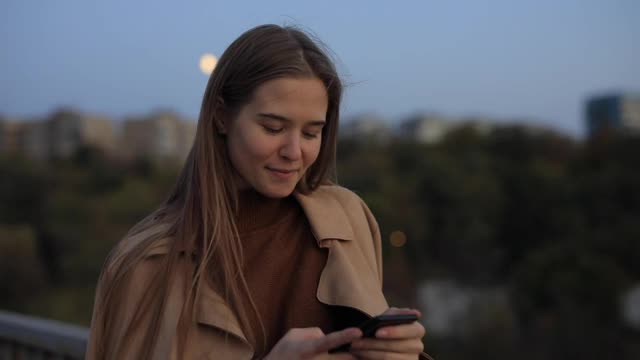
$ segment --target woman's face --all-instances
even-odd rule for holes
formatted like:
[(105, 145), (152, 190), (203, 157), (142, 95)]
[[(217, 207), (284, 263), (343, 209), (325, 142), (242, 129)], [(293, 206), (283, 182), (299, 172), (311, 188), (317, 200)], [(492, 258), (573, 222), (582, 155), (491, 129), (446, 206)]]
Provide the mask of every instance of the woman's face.
[(317, 160), (322, 140), (322, 129), (326, 121), (328, 98), (323, 82), (317, 78), (281, 78), (267, 81), (256, 89), (251, 101), (240, 109), (236, 117), (226, 124), (227, 146), (231, 162), (237, 173), (239, 188), (252, 188), (268, 197), (281, 198), (290, 195), (307, 170)]

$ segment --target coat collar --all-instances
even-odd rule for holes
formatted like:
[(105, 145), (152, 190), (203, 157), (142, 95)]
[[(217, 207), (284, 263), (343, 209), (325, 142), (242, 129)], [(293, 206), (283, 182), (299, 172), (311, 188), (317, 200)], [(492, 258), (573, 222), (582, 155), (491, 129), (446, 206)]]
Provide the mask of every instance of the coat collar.
[[(301, 206), (309, 222), (313, 234), (318, 242), (319, 247), (328, 247), (328, 255), (326, 264), (323, 268), (317, 290), (317, 298), (323, 303), (330, 305), (346, 306), (371, 316), (381, 313), (388, 308), (378, 279), (369, 266), (367, 260), (356, 243), (356, 233), (343, 206), (328, 188), (321, 187), (310, 194), (294, 193), (295, 198)], [(202, 292), (198, 306), (198, 321), (224, 330), (234, 335), (244, 342), (248, 344), (237, 319), (222, 297), (209, 287), (205, 286)]]
[[(336, 198), (327, 194), (328, 190), (324, 187), (321, 187), (309, 194), (304, 194), (297, 191), (292, 194), (301, 206), (309, 222), (313, 234), (321, 247), (326, 246), (325, 241), (333, 239), (347, 241), (355, 240), (354, 230), (348, 220), (348, 217), (344, 209)], [(164, 239), (151, 246), (146, 255), (148, 256), (168, 254), (169, 248), (168, 239)], [(151, 232), (157, 233), (160, 230), (166, 231), (169, 227), (165, 225), (159, 225), (138, 235), (141, 237), (148, 237)]]
[(300, 204), (309, 222), (311, 229), (319, 244), (322, 248), (324, 240), (335, 239), (347, 241), (354, 240), (355, 238), (354, 232), (352, 227), (348, 220), (347, 214), (336, 198), (332, 196), (327, 196), (325, 187), (321, 187), (310, 194), (303, 194), (295, 191), (294, 196)]
[[(309, 222), (312, 231), (320, 247), (329, 247), (332, 240), (352, 241), (355, 237), (353, 229), (348, 220), (346, 212), (335, 198), (322, 193), (322, 188), (310, 194), (295, 192), (294, 196), (301, 206)], [(249, 346), (249, 342), (242, 330), (238, 320), (222, 296), (206, 284), (201, 290), (197, 304), (197, 319), (199, 323), (209, 325), (223, 330), (235, 336)], [(337, 261), (341, 263), (339, 255), (337, 260), (334, 254), (336, 250), (331, 249), (322, 275), (321, 282), (318, 286), (317, 296), (320, 301), (332, 305), (340, 305), (336, 300), (336, 288), (327, 286), (339, 275), (334, 272), (339, 269), (331, 265)]]
[[(294, 196), (301, 206), (309, 222), (312, 232), (320, 247), (329, 248), (327, 263), (323, 269), (317, 291), (317, 298), (325, 304), (351, 307), (370, 316), (380, 313), (388, 307), (377, 278), (373, 275), (362, 254), (354, 249), (359, 248), (355, 242), (356, 236), (346, 211), (340, 202), (330, 192), (326, 187), (321, 187), (309, 194), (294, 192)], [(237, 318), (223, 297), (206, 283), (202, 287), (198, 296), (196, 306), (196, 316), (199, 323), (215, 327), (227, 332), (250, 346)], [(149, 249), (148, 256), (166, 254), (170, 248), (166, 239)]]

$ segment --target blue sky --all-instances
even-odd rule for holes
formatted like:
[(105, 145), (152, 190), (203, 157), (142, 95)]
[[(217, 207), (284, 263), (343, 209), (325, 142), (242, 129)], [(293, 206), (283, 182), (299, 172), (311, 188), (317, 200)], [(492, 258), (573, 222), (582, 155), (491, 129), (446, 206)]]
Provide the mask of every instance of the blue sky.
[(515, 118), (549, 125), (572, 134), (583, 134), (583, 101), (590, 95), (613, 91), (640, 92), (640, 0), (552, 0), (347, 1), (114, 1), (66, 1), (4, 0), (0, 13), (0, 113), (11, 116), (41, 116), (60, 106), (69, 105), (85, 111), (102, 113), (118, 118), (131, 114), (144, 114), (158, 108), (169, 108), (196, 119), (207, 78), (198, 69), (199, 58), (205, 51), (220, 55), (229, 43), (245, 30), (262, 23), (296, 24), (313, 31), (336, 53), (339, 69), (348, 85), (343, 110), (345, 116), (374, 111), (394, 122), (415, 111), (428, 111), (450, 116), (482, 115), (505, 120)]

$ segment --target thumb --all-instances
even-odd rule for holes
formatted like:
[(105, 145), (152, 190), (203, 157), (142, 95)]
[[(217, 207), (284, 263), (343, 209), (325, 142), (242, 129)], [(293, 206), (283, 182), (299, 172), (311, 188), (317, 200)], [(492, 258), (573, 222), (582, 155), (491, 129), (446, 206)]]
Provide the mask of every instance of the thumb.
[(322, 337), (305, 342), (302, 346), (301, 350), (306, 355), (312, 355), (325, 353), (334, 348), (344, 344), (350, 343), (362, 336), (361, 330), (357, 328), (348, 328), (340, 331), (330, 333)]

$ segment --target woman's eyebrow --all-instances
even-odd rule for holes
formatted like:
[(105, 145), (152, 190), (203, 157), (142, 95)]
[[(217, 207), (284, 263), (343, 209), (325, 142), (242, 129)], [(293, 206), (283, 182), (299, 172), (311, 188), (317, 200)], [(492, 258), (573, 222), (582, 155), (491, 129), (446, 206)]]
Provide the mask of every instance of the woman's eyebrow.
[[(258, 113), (257, 115), (261, 117), (278, 120), (279, 121), (288, 122), (292, 122), (292, 120), (284, 116), (276, 114), (270, 113)], [(309, 121), (304, 125), (318, 126), (322, 126), (326, 124), (326, 120), (317, 120), (313, 121)]]

